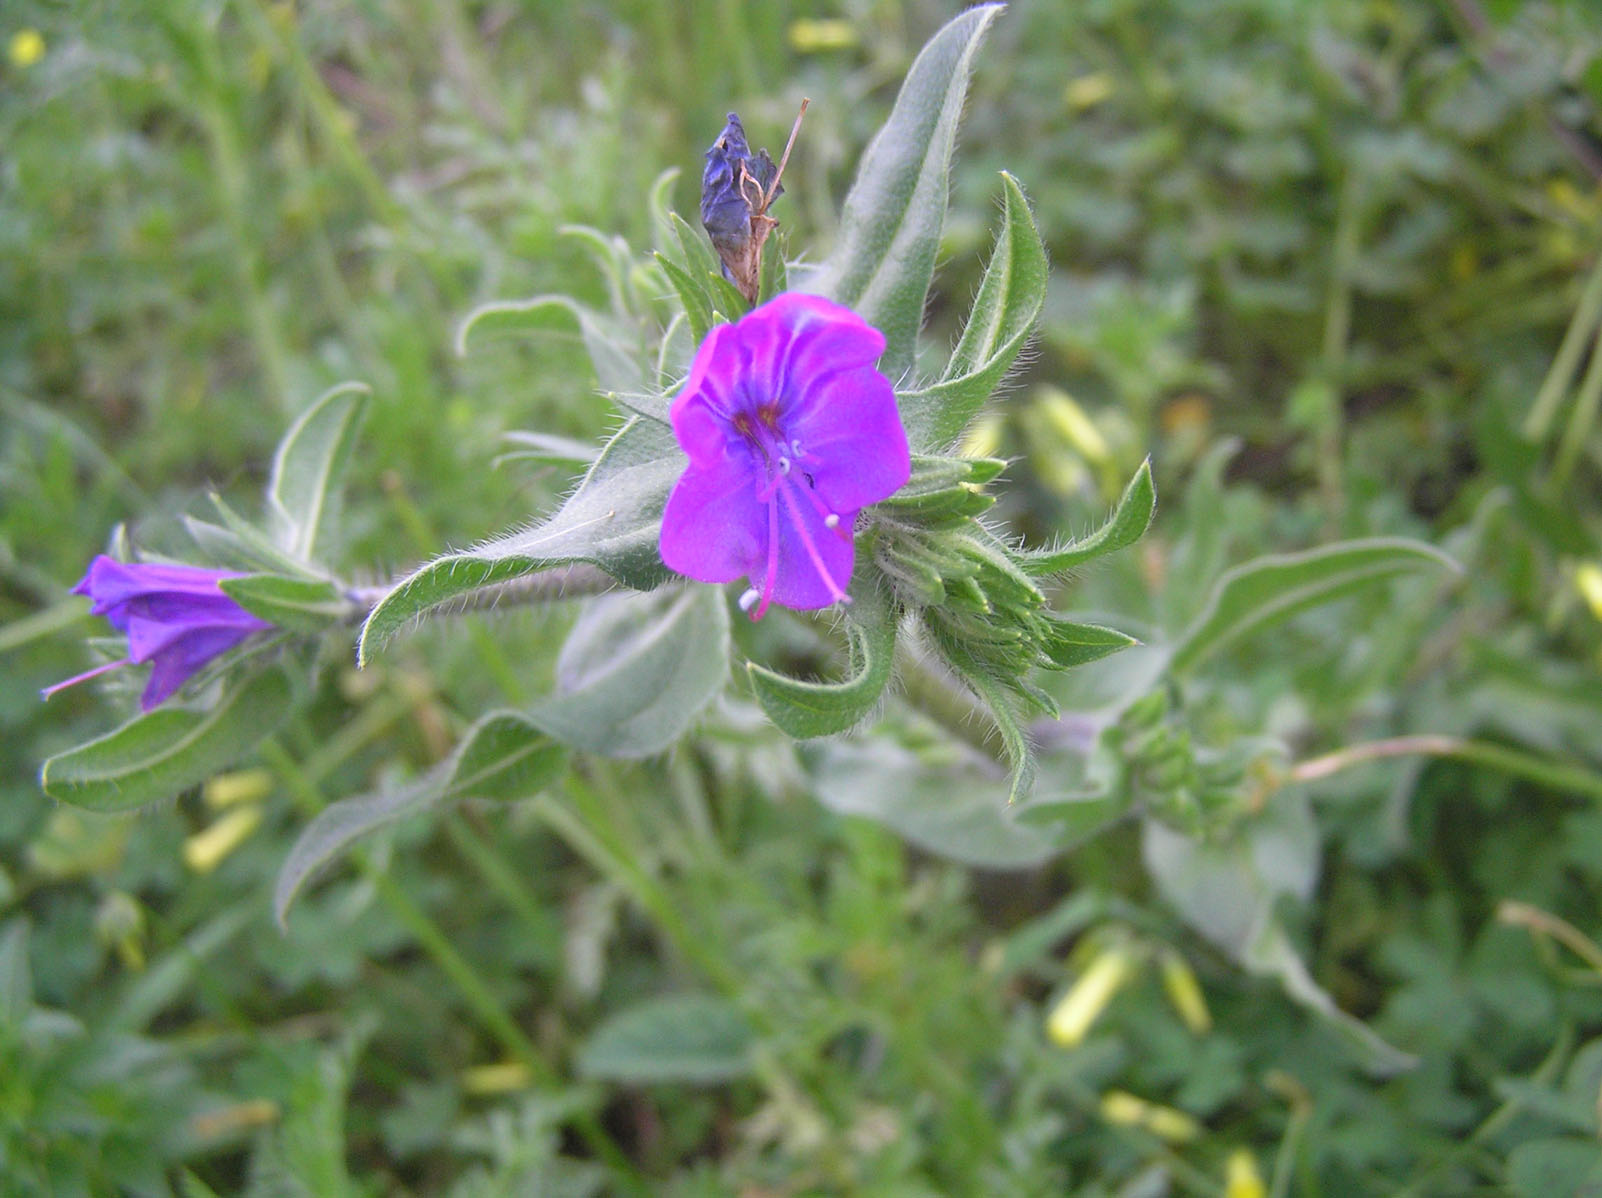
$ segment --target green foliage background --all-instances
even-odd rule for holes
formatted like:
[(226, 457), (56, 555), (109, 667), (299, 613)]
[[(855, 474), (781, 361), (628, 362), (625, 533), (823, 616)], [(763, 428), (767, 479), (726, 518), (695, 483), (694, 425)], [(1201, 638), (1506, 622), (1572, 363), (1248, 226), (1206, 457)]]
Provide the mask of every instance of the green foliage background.
[[(571, 222), (651, 244), (650, 185), (676, 165), (675, 207), (692, 213), (701, 151), (733, 107), (776, 149), (803, 94), (814, 100), (777, 212), (797, 247), (821, 259), (855, 163), (920, 43), (960, 6), (934, 3), (270, 4), (257, 2), (13, 3), (0, 23), (0, 564), (0, 1179), (15, 1194), (1040, 1193), (1573, 1193), (1599, 1182), (1602, 983), (1602, 510), (1594, 288), (1602, 263), (1602, 18), (1585, 2), (1018, 0), (979, 55), (924, 351), (932, 372), (961, 325), (995, 221), (996, 170), (1021, 179), (1054, 262), (1039, 341), (970, 442), (1011, 459), (1000, 509), (1012, 529), (1044, 542), (1092, 528), (1149, 452), (1163, 506), (1145, 542), (1071, 583), (1070, 603), (1130, 631), (1182, 628), (1228, 566), (1341, 538), (1406, 535), (1441, 546), (1465, 569), (1370, 588), (1226, 647), (1174, 687), (1163, 716), (1207, 757), (1263, 742), (1258, 852), (1287, 952), (1354, 1023), (1313, 1015), (1254, 951), (1224, 951), (1233, 911), (1130, 822), (1023, 872), (950, 864), (918, 812), (883, 810), (884, 758), (811, 758), (733, 702), (670, 755), (633, 763), (590, 760), (539, 796), (402, 821), (305, 894), (281, 931), (270, 915), (273, 880), (298, 832), (333, 798), (408, 783), (442, 759), (477, 713), (545, 694), (573, 613), (561, 606), (427, 627), (362, 671), (330, 649), (309, 707), (237, 772), (149, 812), (92, 817), (41, 796), (39, 761), (110, 727), (132, 693), (82, 688), (40, 705), (37, 689), (89, 665), (82, 640), (98, 631), (66, 590), (120, 522), (139, 544), (188, 555), (179, 520), (213, 490), (253, 513), (282, 428), (330, 384), (356, 377), (374, 389), (335, 548), (376, 580), (551, 508), (569, 475), (502, 455), (517, 428), (592, 440), (615, 424), (576, 334), (455, 355), (455, 326), (481, 301), (561, 290), (604, 307), (607, 287)], [(1083, 1039), (1053, 1042), (1046, 1017), (1110, 953), (1127, 977)], [(1403, 755), (1324, 771), (1343, 747), (1427, 734), (1473, 739), (1473, 753)], [(808, 664), (809, 642), (778, 618), (762, 626), (764, 652)], [(888, 720), (907, 754), (939, 755), (931, 730), (898, 710)], [(1178, 1126), (1114, 1098), (1119, 1091), (1189, 1116)], [(1209, 1019), (1174, 1001), (1198, 978)]]

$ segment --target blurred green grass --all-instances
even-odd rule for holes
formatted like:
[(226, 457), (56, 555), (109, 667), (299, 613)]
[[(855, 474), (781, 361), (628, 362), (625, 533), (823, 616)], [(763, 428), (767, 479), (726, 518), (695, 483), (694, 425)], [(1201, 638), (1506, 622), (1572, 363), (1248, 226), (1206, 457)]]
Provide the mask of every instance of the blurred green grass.
[[(38, 761), (109, 726), (113, 704), (85, 689), (38, 704), (37, 688), (83, 668), (90, 624), (64, 592), (120, 522), (144, 545), (177, 548), (176, 517), (213, 489), (252, 511), (273, 443), (293, 412), (344, 377), (371, 382), (376, 404), (353, 469), (342, 559), (377, 578), (543, 510), (568, 480), (491, 461), (517, 427), (592, 438), (612, 421), (575, 337), (455, 359), (453, 328), (477, 301), (553, 290), (601, 299), (605, 285), (564, 226), (577, 222), (647, 244), (651, 181), (677, 165), (676, 207), (691, 213), (701, 150), (733, 107), (766, 145), (780, 143), (801, 95), (814, 99), (781, 208), (793, 246), (827, 246), (834, 205), (913, 52), (956, 4), (501, 4), (19, 3), (7, 6), (0, 37), (36, 29), (45, 53), (6, 61), (0, 87), (0, 763), (0, 1173), (18, 1193), (502, 1193), (606, 1191), (567, 1115), (581, 1107), (661, 1193), (1135, 1193), (1159, 1175), (1192, 1192), (1221, 1193), (1228, 1152), (1247, 1146), (1281, 1193), (1462, 1192), (1483, 1183), (1535, 1194), (1594, 1072), (1598, 1005), (1566, 965), (1493, 918), (1512, 895), (1598, 934), (1597, 814), (1555, 795), (1456, 763), (1338, 780), (1319, 803), (1327, 882), (1296, 928), (1326, 989), (1428, 1060), (1415, 1075), (1377, 1083), (1281, 998), (1198, 947), (1142, 883), (1134, 837), (1118, 834), (1037, 875), (993, 878), (924, 859), (875, 826), (826, 815), (806, 796), (791, 750), (760, 729), (722, 726), (665, 762), (595, 768), (580, 791), (617, 837), (583, 861), (551, 836), (549, 808), (470, 809), (386, 839), (273, 928), (266, 899), (288, 843), (317, 805), (426, 767), (478, 709), (540, 692), (566, 612), (522, 614), (421, 633), (367, 674), (331, 661), (312, 709), (267, 750), (258, 821), (228, 853), (193, 839), (226, 815), (198, 794), (133, 818), (97, 819), (50, 807), (35, 784)], [(1087, 525), (1147, 451), (1156, 455), (1164, 513), (1144, 557), (1083, 580), (1074, 602), (1146, 620), (1190, 612), (1224, 564), (1338, 535), (1407, 532), (1464, 549), (1474, 567), (1450, 613), (1399, 620), (1380, 600), (1313, 616), (1232, 657), (1205, 710), (1219, 738), (1268, 726), (1315, 750), (1398, 731), (1479, 732), (1597, 764), (1599, 625), (1573, 581), (1599, 553), (1595, 436), (1567, 481), (1517, 436), (1598, 253), (1602, 23), (1585, 3), (1502, 3), (1478, 33), (1460, 3), (1019, 2), (980, 58), (929, 339), (936, 359), (976, 283), (999, 168), (1023, 180), (1057, 264), (1037, 352), (982, 435), (1016, 460), (1006, 512), (1016, 529), (1044, 538)], [(574, 1047), (629, 1001), (708, 982), (736, 996), (758, 1033), (761, 1068), (729, 1086), (600, 1088), (572, 1080)], [(1105, 925), (1188, 952), (1204, 980), (1215, 1030), (1193, 1037), (1148, 972), (1122, 994), (1098, 1037), (1072, 1053), (1043, 1040), (1044, 1014)], [(1109, 1088), (1181, 1107), (1207, 1126), (1200, 1143), (1176, 1146), (1100, 1113)], [(1204, 453), (1224, 437), (1242, 439), (1225, 482), (1210, 481)], [(1488, 1123), (1529, 1074), (1554, 1095)]]

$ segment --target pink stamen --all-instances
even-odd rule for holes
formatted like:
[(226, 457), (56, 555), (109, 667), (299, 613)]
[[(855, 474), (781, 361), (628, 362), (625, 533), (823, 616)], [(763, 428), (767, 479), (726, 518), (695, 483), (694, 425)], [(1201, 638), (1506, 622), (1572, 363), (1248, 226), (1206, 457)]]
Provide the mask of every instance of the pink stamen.
[(802, 490), (823, 520), (825, 526), (833, 530), (840, 539), (848, 541), (853, 540), (853, 529), (845, 525), (840, 515), (834, 512), (825, 505), (812, 487), (803, 487)]
[(41, 699), (48, 700), (54, 693), (115, 669), (131, 664), (132, 658), (126, 658), (108, 663), (49, 686), (41, 691)]
[(769, 544), (765, 578), (759, 602), (750, 617), (753, 622), (761, 619), (767, 610), (775, 587), (778, 559), (778, 522), (777, 497), (770, 492), (768, 503), (768, 530)]
[(794, 501), (791, 496), (789, 487), (784, 487), (779, 490), (787, 505), (795, 528), (814, 567), (828, 588), (832, 598), (836, 602), (849, 603), (849, 598), (835, 581), (825, 565)]

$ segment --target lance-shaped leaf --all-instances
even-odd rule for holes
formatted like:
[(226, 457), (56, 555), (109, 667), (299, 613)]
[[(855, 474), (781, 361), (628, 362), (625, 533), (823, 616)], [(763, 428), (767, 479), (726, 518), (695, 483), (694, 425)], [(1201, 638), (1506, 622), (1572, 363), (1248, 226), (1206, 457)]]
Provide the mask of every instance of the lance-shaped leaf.
[(358, 660), (363, 662), (385, 639), (416, 618), (478, 592), (540, 570), (576, 562), (591, 562), (626, 586), (648, 591), (668, 576), (657, 549), (661, 515), (669, 491), (683, 468), (684, 458), (667, 426), (636, 418), (614, 435), (576, 490), (555, 515), (542, 524), (427, 563), (397, 585), (376, 604), (363, 627), (358, 647)]
[(348, 381), (329, 390), (300, 415), (277, 447), (267, 489), (267, 509), (276, 544), (296, 560), (311, 561), (318, 538), (333, 508), (372, 390), (364, 384)]
[(1062, 572), (1128, 546), (1139, 540), (1149, 526), (1155, 511), (1156, 497), (1148, 459), (1141, 466), (1127, 487), (1110, 519), (1093, 534), (1057, 549), (1020, 552), (1018, 558), (1025, 571), (1034, 577), (1045, 577)]
[(1185, 836), (1152, 819), (1145, 822), (1142, 848), (1146, 866), (1160, 893), (1191, 926), (1255, 975), (1277, 978), (1289, 997), (1321, 1017), (1360, 1052), (1365, 1068), (1376, 1075), (1388, 1076), (1415, 1066), (1418, 1060), (1381, 1039), (1372, 1029), (1342, 1010), (1311, 976), (1283, 928), (1275, 908), (1280, 896), (1290, 894), (1306, 902), (1316, 878), (1318, 848), (1316, 827), (1304, 803), (1277, 800), (1260, 819), (1232, 840), (1210, 844)]
[(525, 714), (501, 710), (482, 716), (468, 731), (452, 754), (411, 784), (390, 790), (345, 798), (329, 805), (305, 827), (279, 871), (274, 894), (275, 915), (281, 925), (301, 888), (314, 873), (343, 854), (357, 840), (389, 824), (448, 802), (469, 798), (510, 800), (531, 796), (566, 771), (567, 751), (544, 734)]
[(585, 751), (616, 757), (640, 757), (660, 752), (673, 745), (726, 682), (729, 662), (728, 609), (719, 588), (692, 585), (680, 591), (654, 595), (614, 594), (590, 603), (572, 631), (557, 662), (558, 691), (530, 711), (530, 718), (551, 735)]
[(837, 682), (814, 682), (791, 678), (753, 662), (746, 665), (757, 699), (775, 725), (793, 738), (808, 739), (845, 731), (865, 718), (878, 702), (890, 676), (896, 641), (896, 625), (877, 589), (860, 588), (846, 623), (850, 657), (847, 678)]
[(358, 614), (351, 603), (331, 582), (271, 574), (253, 574), (222, 580), (218, 584), (221, 590), (247, 611), (277, 627), (313, 633), (324, 631), (331, 625)]
[(948, 198), (949, 165), (975, 54), (983, 35), (1004, 6), (992, 3), (968, 9), (944, 26), (923, 48), (909, 70), (889, 118), (864, 152), (856, 180), (844, 203), (836, 247), (806, 286), (853, 309), (886, 335), (887, 347), (879, 368), (893, 379), (911, 367), (926, 296), (934, 271)]
[(897, 396), (910, 443), (917, 449), (934, 449), (954, 441), (994, 392), (1034, 330), (1044, 305), (1048, 270), (1045, 252), (1026, 200), (1015, 179), (1003, 171), (1004, 205), (1002, 226), (967, 323), (941, 379), (930, 386)]
[(609, 1018), (596, 1029), (578, 1051), (574, 1063), (581, 1077), (635, 1084), (664, 1083), (709, 1084), (723, 1082), (746, 1075), (753, 1069), (756, 1036), (738, 1007), (725, 998), (708, 995), (674, 995), (647, 999)]
[(101, 813), (125, 811), (170, 798), (233, 764), (276, 728), (291, 708), (293, 691), (283, 671), (271, 667), (239, 679), (204, 712), (166, 705), (144, 714), (103, 737), (50, 758), (41, 769), (41, 786), (51, 798)]
[(465, 356), (472, 345), (495, 338), (513, 337), (539, 331), (561, 330), (571, 321), (576, 323), (594, 368), (600, 389), (632, 410), (657, 420), (666, 421), (666, 401), (647, 396), (647, 374), (637, 354), (631, 350), (611, 321), (566, 295), (549, 294), (518, 301), (495, 301), (479, 306), (465, 318), (457, 332), (455, 346), (458, 355)]
[(962, 863), (988, 869), (1020, 869), (1035, 867), (1062, 851), (1053, 837), (1039, 829), (1017, 825), (1007, 805), (1007, 788), (998, 768), (976, 751), (963, 752), (953, 761), (933, 762), (881, 736), (822, 742), (805, 750), (818, 801), (834, 812), (873, 819), (926, 851)]
[(1425, 568), (1460, 569), (1452, 558), (1429, 544), (1401, 538), (1375, 538), (1343, 542), (1299, 553), (1266, 556), (1230, 570), (1219, 579), (1204, 609), (1176, 641), (1170, 668), (1176, 675), (1191, 669), (1229, 641), (1388, 577)]
[(185, 528), (211, 561), (220, 567), (247, 572), (262, 572), (296, 576), (311, 576), (306, 563), (281, 549), (260, 529), (233, 511), (219, 495), (212, 493), (209, 498), (221, 522), (217, 524), (187, 515), (183, 517)]

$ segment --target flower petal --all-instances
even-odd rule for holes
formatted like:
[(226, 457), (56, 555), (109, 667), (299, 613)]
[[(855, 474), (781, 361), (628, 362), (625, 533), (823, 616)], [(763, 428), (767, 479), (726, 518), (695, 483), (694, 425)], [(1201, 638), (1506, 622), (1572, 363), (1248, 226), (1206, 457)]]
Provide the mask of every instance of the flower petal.
[(722, 457), (709, 469), (692, 464), (679, 479), (669, 497), (663, 515), (660, 549), (664, 563), (672, 570), (699, 581), (723, 583), (751, 574), (765, 561), (767, 535), (766, 506), (756, 499), (761, 475), (754, 473), (749, 463), (733, 457)]
[(869, 365), (831, 376), (804, 415), (790, 422), (790, 430), (805, 452), (818, 462), (810, 468), (819, 495), (831, 509), (846, 514), (889, 497), (906, 484), (910, 475), (910, 452), (890, 383)]
[(179, 637), (155, 658), (151, 674), (141, 698), (141, 709), (148, 711), (163, 702), (212, 659), (232, 648), (250, 635), (250, 631), (233, 628), (202, 628), (189, 630)]

